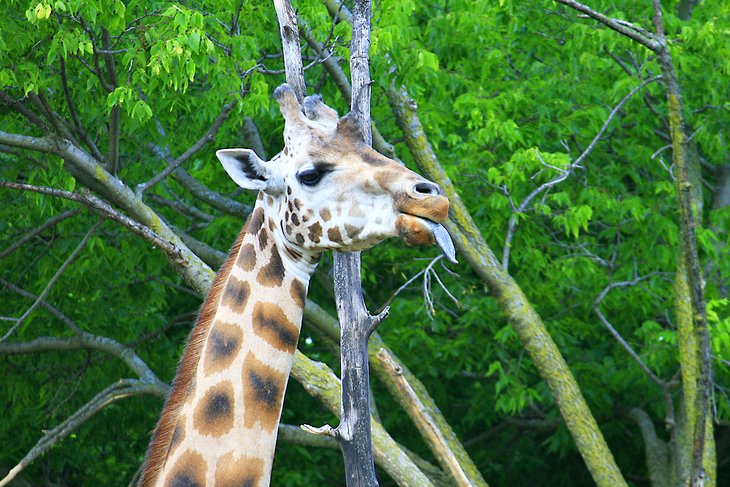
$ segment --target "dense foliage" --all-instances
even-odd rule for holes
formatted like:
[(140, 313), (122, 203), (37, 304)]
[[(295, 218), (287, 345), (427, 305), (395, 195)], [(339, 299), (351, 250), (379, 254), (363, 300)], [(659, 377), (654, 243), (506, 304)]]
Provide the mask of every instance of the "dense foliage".
[[(402, 84), (416, 101), (427, 136), (487, 242), (501, 258), (508, 251), (508, 269), (536, 308), (569, 364), (625, 478), (634, 485), (648, 485), (644, 438), (629, 412), (635, 408), (647, 412), (660, 439), (666, 440), (667, 404), (661, 390), (608, 331), (609, 322), (657, 377), (670, 384), (675, 405), (680, 402), (674, 276), (678, 255), (678, 222), (665, 95), (661, 81), (649, 81), (613, 115), (611, 110), (634, 89), (661, 72), (652, 52), (559, 4), (543, 0), (522, 1), (375, 1), (372, 38), (373, 122), (407, 165), (412, 162), (385, 93)], [(269, 95), (283, 79), (278, 26), (272, 4), (255, 1), (152, 2), (109, 0), (4, 1), (0, 33), (0, 131), (39, 137), (52, 133), (75, 140), (132, 189), (156, 175), (203, 137), (230, 103), (236, 103), (210, 142), (186, 161), (184, 168), (145, 191), (143, 200), (176, 230), (225, 253), (241, 226), (246, 209), (230, 200), (251, 204), (255, 195), (237, 192), (212, 155), (216, 148), (256, 144), (249, 125), (253, 118), (269, 157), (281, 149), (282, 120)], [(465, 264), (433, 263), (438, 251), (388, 242), (363, 255), (366, 299), (373, 310), (391, 301), (391, 314), (379, 333), (424, 384), (491, 485), (589, 485), (591, 480), (545, 384), (481, 279)], [(105, 221), (95, 231), (43, 299), (61, 313), (39, 305), (4, 343), (73, 335), (64, 317), (83, 330), (130, 346), (163, 381), (170, 381), (200, 300), (159, 250), (113, 221)], [(729, 153), (730, 4), (702, 1), (682, 20), (678, 1), (664, 3), (664, 17), (703, 186), (702, 225), (698, 237), (711, 329), (719, 486), (730, 481), (730, 400), (730, 328), (728, 232)], [(17, 463), (41, 437), (109, 385), (132, 374), (122, 361), (96, 349), (0, 355), (5, 417), (0, 423), (0, 474)], [(4, 336), (35, 300), (22, 291), (39, 296), (99, 217), (73, 202), (33, 192), (0, 188), (0, 336)], [(160, 397), (141, 395), (110, 404), (30, 465), (21, 476), (32, 484), (119, 485), (129, 483), (141, 462), (162, 403)], [(0, 144), (0, 180), (80, 192), (94, 188), (71, 173), (61, 158)], [(340, 452), (279, 442), (273, 485), (341, 485), (342, 472)], [(347, 72), (348, 24), (334, 23), (323, 3), (295, 2), (299, 15)], [(373, 383), (381, 421), (399, 443), (430, 460), (430, 455), (411, 423), (380, 384)], [(336, 423), (336, 419), (292, 381), (281, 420), (290, 424)], [(308, 86), (344, 113), (348, 103), (311, 49), (304, 50)], [(596, 0), (591, 7), (651, 31), (651, 2)], [(339, 367), (330, 343), (306, 322), (299, 348), (311, 358)], [(310, 298), (332, 312), (331, 258), (325, 257), (312, 283)], [(47, 220), (78, 208), (82, 210), (43, 230), (12, 252), (4, 252)], [(612, 121), (590, 152), (579, 160), (610, 116)], [(220, 194), (206, 198), (188, 177)]]

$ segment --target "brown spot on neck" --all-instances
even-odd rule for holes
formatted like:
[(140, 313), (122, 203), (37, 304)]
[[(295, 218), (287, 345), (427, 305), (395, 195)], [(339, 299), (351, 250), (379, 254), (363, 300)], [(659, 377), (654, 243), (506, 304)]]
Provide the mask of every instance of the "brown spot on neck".
[(240, 252), (237, 260), (236, 265), (246, 272), (249, 272), (253, 270), (256, 264), (256, 251), (253, 244), (248, 243), (248, 244), (243, 245)]
[(299, 327), (290, 321), (286, 316), (281, 308), (276, 303), (257, 302), (254, 307), (252, 316), (254, 332), (259, 336), (267, 341), (271, 346), (282, 351), (293, 354), (297, 344), (299, 333)]
[(336, 243), (342, 243), (342, 236), (339, 227), (333, 227), (328, 230), (328, 238), (331, 242)]
[(263, 209), (259, 206), (257, 206), (252, 213), (248, 225), (248, 232), (254, 235), (258, 234), (264, 222), (264, 213)]
[(259, 250), (263, 250), (267, 248), (269, 239), (269, 235), (265, 228), (262, 227), (258, 234), (258, 238)]
[(180, 457), (174, 466), (164, 483), (164, 487), (204, 487), (207, 467), (206, 463), (202, 455), (187, 449)]
[(235, 404), (233, 386), (231, 381), (224, 381), (210, 388), (200, 400), (195, 410), (193, 417), (193, 427), (201, 433), (205, 435), (211, 435), (215, 437), (219, 437), (231, 430), (233, 426), (234, 418), (234, 410)]
[(253, 354), (249, 354), (244, 361), (242, 372), (244, 412), (244, 425), (248, 428), (253, 427), (258, 421), (262, 428), (268, 431), (272, 431), (276, 428), (279, 421), (288, 375), (280, 372), (257, 359)]
[(301, 281), (297, 279), (294, 279), (291, 284), (290, 293), (296, 305), (302, 308), (304, 308), (306, 301), (307, 286)]
[(221, 303), (237, 313), (242, 313), (244, 311), (251, 291), (248, 283), (240, 280), (233, 276), (230, 276), (226, 284), (223, 294)]
[(206, 375), (228, 368), (239, 353), (243, 340), (243, 332), (240, 326), (233, 324), (216, 321), (213, 326), (209, 334), (204, 355), (204, 371)]
[(257, 487), (264, 476), (264, 461), (259, 458), (254, 458), (245, 456), (239, 457), (235, 457), (233, 453), (227, 453), (220, 458), (216, 467), (215, 476), (215, 487)]
[(273, 247), (272, 250), (271, 257), (268, 263), (259, 270), (256, 280), (260, 284), (267, 287), (276, 287), (281, 286), (285, 273), (285, 271), (282, 260), (277, 248)]
[(353, 239), (359, 235), (362, 229), (359, 227), (353, 226), (349, 224), (345, 224), (345, 230), (347, 234), (350, 239)]

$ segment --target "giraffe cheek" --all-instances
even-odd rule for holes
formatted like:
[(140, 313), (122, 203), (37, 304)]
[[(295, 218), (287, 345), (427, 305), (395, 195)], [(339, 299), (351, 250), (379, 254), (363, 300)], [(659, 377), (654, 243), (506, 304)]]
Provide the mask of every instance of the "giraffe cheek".
[(434, 237), (431, 230), (422, 219), (406, 214), (401, 214), (396, 217), (396, 229), (399, 237), (409, 245), (431, 245), (435, 243)]

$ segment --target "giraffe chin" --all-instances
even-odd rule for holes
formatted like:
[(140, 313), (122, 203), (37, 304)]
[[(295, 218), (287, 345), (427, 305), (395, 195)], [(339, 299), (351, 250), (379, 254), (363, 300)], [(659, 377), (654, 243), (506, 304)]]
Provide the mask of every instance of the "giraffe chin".
[(399, 237), (409, 245), (431, 245), (435, 244), (439, 247), (446, 258), (453, 263), (458, 263), (455, 254), (455, 249), (452, 241), (447, 231), (443, 226), (428, 219), (417, 217), (413, 215), (401, 213), (397, 216), (395, 224)]

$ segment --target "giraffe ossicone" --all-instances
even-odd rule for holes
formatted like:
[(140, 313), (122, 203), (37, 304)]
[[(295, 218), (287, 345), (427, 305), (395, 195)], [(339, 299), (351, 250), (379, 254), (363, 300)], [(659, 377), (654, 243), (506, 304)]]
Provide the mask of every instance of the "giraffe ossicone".
[(223, 149), (215, 153), (230, 176), (240, 187), (260, 191), (254, 210), (218, 274), (190, 337), (148, 451), (140, 482), (141, 486), (218, 486), (237, 485), (268, 486), (284, 394), (299, 334), (309, 279), (324, 250), (352, 251), (366, 249), (389, 237), (400, 237), (409, 245), (438, 244), (450, 260), (454, 260), (453, 244), (441, 224), (447, 217), (449, 204), (440, 187), (370, 148), (351, 115), (340, 117), (317, 96), (308, 97), (300, 104), (289, 85), (282, 85), (273, 92), (285, 120), (283, 151), (267, 162), (248, 149)]

